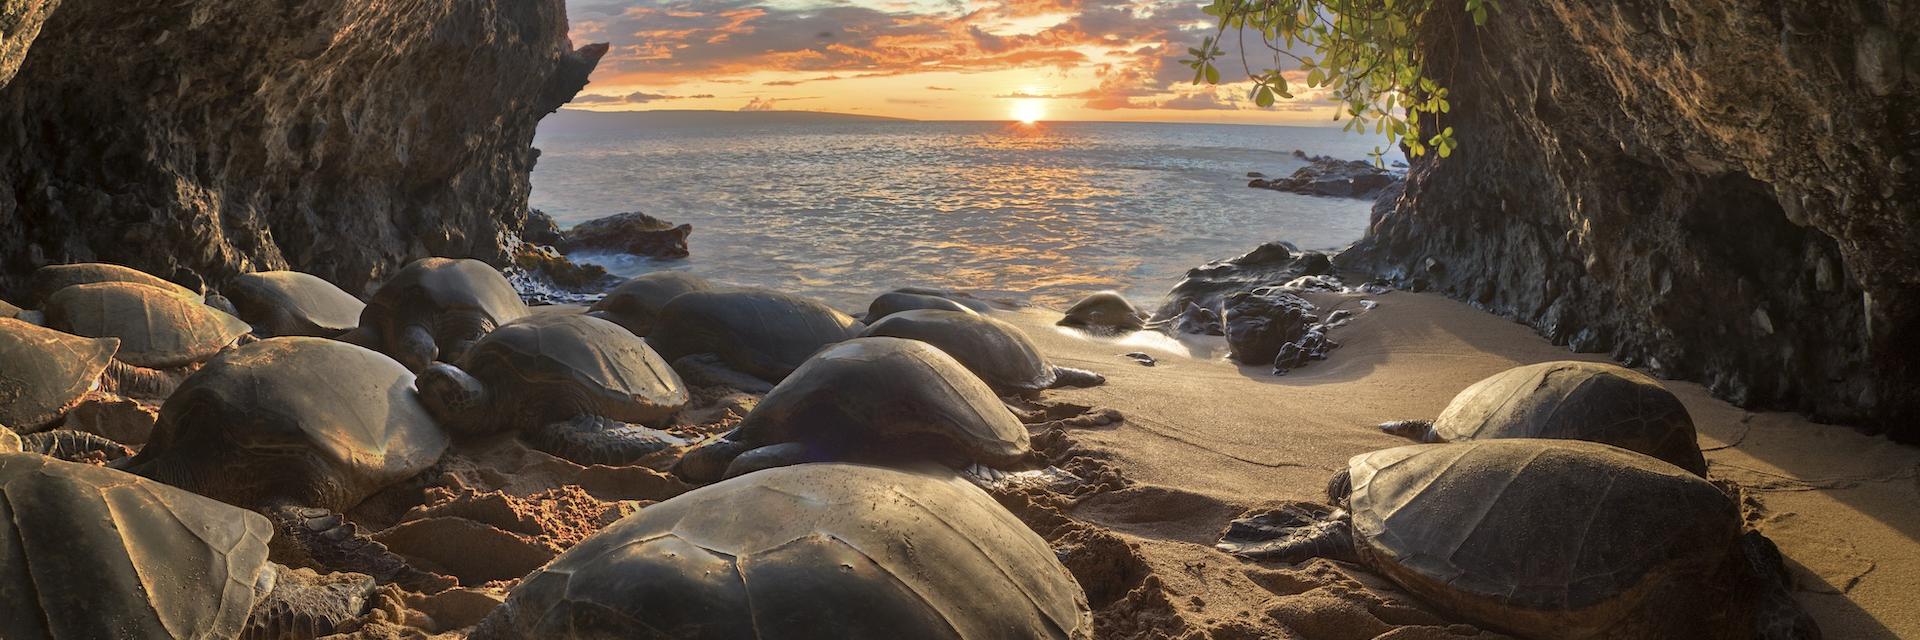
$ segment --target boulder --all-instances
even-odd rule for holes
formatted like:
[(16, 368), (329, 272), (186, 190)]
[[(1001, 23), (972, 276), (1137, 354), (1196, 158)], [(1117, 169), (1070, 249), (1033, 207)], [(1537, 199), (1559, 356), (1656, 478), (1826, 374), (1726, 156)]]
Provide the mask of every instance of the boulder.
[(690, 223), (677, 225), (641, 212), (628, 212), (605, 217), (583, 223), (565, 232), (559, 247), (569, 253), (588, 251), (623, 253), (638, 256), (665, 259), (685, 258), (689, 255), (688, 238), (692, 231)]
[(1273, 363), (1284, 346), (1297, 342), (1320, 322), (1315, 305), (1291, 292), (1268, 288), (1230, 294), (1225, 301), (1224, 323), (1230, 358), (1243, 364), (1258, 365)]

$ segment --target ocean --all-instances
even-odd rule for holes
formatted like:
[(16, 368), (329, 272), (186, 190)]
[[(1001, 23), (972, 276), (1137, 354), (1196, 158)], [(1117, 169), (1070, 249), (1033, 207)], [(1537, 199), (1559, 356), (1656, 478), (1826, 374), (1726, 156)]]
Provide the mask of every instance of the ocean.
[(563, 228), (604, 215), (637, 210), (694, 227), (689, 260), (657, 261), (622, 255), (576, 255), (624, 277), (659, 269), (683, 269), (721, 282), (772, 287), (859, 311), (876, 293), (905, 285), (948, 288), (1060, 307), (1088, 293), (1112, 288), (1150, 306), (1191, 267), (1240, 254), (1266, 241), (1284, 240), (1306, 249), (1336, 249), (1359, 239), (1369, 220), (1367, 201), (1304, 196), (1246, 187), (1248, 171), (1284, 177), (1303, 165), (1292, 150), (1362, 160), (1378, 141), (1332, 128), (1191, 124), (930, 122), (637, 116), (615, 127), (605, 117), (587, 125), (563, 112), (544, 123), (535, 143), (543, 152), (533, 173), (532, 205), (554, 216)]

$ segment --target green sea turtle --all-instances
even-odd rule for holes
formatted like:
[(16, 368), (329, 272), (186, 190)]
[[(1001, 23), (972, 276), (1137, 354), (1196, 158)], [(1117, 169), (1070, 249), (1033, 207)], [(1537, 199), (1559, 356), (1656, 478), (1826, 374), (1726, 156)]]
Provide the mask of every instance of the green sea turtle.
[(1662, 459), (1703, 477), (1708, 469), (1698, 445), (1695, 428), (1684, 405), (1656, 380), (1629, 369), (1605, 363), (1563, 361), (1516, 367), (1477, 382), (1459, 393), (1435, 421), (1393, 421), (1379, 426), (1383, 431), (1421, 442), (1434, 443), (1496, 438), (1541, 438), (1583, 440), (1614, 445)]
[(176, 383), (196, 366), (249, 337), (251, 329), (244, 321), (199, 302), (173, 296), (160, 289), (132, 282), (99, 282), (65, 287), (52, 294), (43, 309), (48, 327), (84, 337), (119, 339), (115, 360), (128, 366), (115, 372), (123, 383), (120, 388), (121, 394), (148, 400), (165, 399)]
[(923, 309), (937, 309), (978, 315), (977, 311), (956, 301), (943, 297), (931, 295), (893, 291), (879, 295), (871, 302), (865, 315), (861, 318), (864, 323), (871, 324), (898, 312)]
[(99, 396), (118, 386), (117, 378), (107, 372), (111, 369), (127, 369), (112, 358), (121, 344), (117, 338), (87, 338), (45, 328), (14, 319), (0, 319), (0, 423), (28, 433), (44, 430), (56, 425), (68, 410), (89, 397)]
[(336, 337), (356, 328), (365, 306), (359, 299), (329, 282), (313, 275), (291, 271), (272, 271), (245, 274), (234, 277), (224, 291), (238, 312), (238, 316), (255, 327), (262, 336), (291, 336)]
[(505, 277), (486, 263), (468, 259), (427, 258), (413, 261), (380, 286), (361, 314), (358, 329), (350, 334), (347, 340), (388, 354), (416, 373), (434, 361), (457, 362), (471, 345), (498, 326), (527, 315), (527, 307)]
[(810, 464), (761, 472), (695, 490), (628, 515), (524, 578), (474, 633), (474, 640), (517, 638), (821, 638), (1088, 639), (1093, 626), (1085, 594), (1045, 542), (984, 492), (946, 469), (901, 470), (846, 464)]
[(218, 357), (185, 381), (166, 403), (150, 441), (139, 454), (119, 465), (130, 472), (265, 514), (277, 525), (282, 546), (276, 548), (290, 563), (357, 572), (417, 589), (451, 585), (450, 579), (417, 571), (382, 546), (365, 538), (339, 514), (383, 488), (412, 476), (438, 461), (449, 440), (416, 395), (414, 374), (384, 355), (343, 342), (309, 337), (286, 337), (256, 342)]
[(1662, 461), (1610, 445), (1573, 440), (1495, 439), (1449, 444), (1411, 445), (1354, 456), (1329, 485), (1330, 508), (1297, 505), (1235, 522), (1219, 547), (1231, 552), (1292, 563), (1320, 556), (1367, 565), (1427, 602), (1475, 622), (1527, 638), (1585, 638), (1818, 639), (1817, 626), (1793, 601), (1778, 550), (1758, 533), (1744, 534), (1740, 507), (1715, 485)]
[(608, 292), (604, 298), (591, 306), (588, 315), (611, 321), (625, 328), (637, 336), (646, 336), (652, 332), (661, 310), (674, 298), (686, 293), (713, 289), (712, 284), (704, 278), (680, 271), (655, 271), (631, 278)]
[(366, 612), (376, 584), (363, 576), (338, 576), (326, 582), (268, 561), (272, 525), (261, 516), (185, 491), (107, 468), (59, 461), (37, 455), (12, 453), (0, 457), (0, 559), (0, 638), (64, 640), (210, 638), (311, 638), (332, 633), (339, 625)]
[(581, 315), (538, 314), (505, 324), (477, 342), (457, 366), (437, 362), (421, 372), (417, 384), (424, 402), (447, 428), (457, 433), (478, 434), (520, 430), (524, 439), (535, 448), (583, 464), (626, 464), (667, 447), (684, 443), (675, 437), (639, 424), (664, 422), (689, 401), (688, 391), (677, 374), (640, 338), (611, 322)]
[(815, 301), (765, 289), (727, 289), (690, 292), (673, 298), (662, 310), (648, 342), (671, 362), (692, 354), (713, 353), (734, 369), (775, 383), (781, 380), (823, 347), (855, 337), (862, 325), (849, 316)]
[(1003, 321), (973, 313), (931, 309), (896, 312), (868, 326), (861, 335), (865, 337), (884, 336), (917, 340), (933, 345), (954, 358), (998, 392), (1009, 394), (1027, 393), (1060, 386), (1096, 386), (1105, 382), (1104, 377), (1092, 371), (1051, 365), (1041, 356), (1038, 349), (1020, 328)]
[(1075, 303), (1064, 314), (1058, 325), (1076, 328), (1099, 333), (1123, 333), (1141, 330), (1145, 325), (1146, 316), (1118, 292), (1106, 291), (1092, 294)]
[[(1015, 466), (1035, 459), (1027, 430), (986, 384), (947, 354), (923, 342), (889, 337), (871, 337), (839, 342), (813, 357), (777, 386), (730, 433), (688, 452), (676, 466), (675, 473), (691, 481), (706, 482), (760, 468), (813, 461), (846, 460), (904, 463), (932, 460), (955, 466), (977, 463), (995, 467)], [(739, 469), (728, 466), (744, 453), (785, 442), (799, 445), (757, 454)]]
[(74, 285), (110, 282), (120, 282), (140, 284), (160, 290), (173, 297), (197, 303), (205, 301), (201, 293), (162, 278), (124, 266), (101, 263), (78, 263), (74, 264), (48, 265), (35, 270), (31, 277), (29, 286), (33, 301), (44, 304), (58, 291)]

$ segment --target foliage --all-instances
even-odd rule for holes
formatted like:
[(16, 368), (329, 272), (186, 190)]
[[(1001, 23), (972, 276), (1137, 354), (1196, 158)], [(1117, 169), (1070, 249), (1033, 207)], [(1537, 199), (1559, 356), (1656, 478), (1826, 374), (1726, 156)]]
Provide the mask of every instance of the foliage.
[[(1303, 71), (1306, 88), (1327, 90), (1342, 106), (1335, 119), (1346, 117), (1345, 131), (1384, 133), (1390, 143), (1404, 143), (1412, 156), (1420, 156), (1432, 150), (1442, 157), (1450, 156), (1457, 144), (1451, 126), (1434, 133), (1421, 131), (1421, 116), (1437, 117), (1450, 111), (1447, 89), (1425, 74), (1424, 62), (1414, 39), (1438, 2), (1458, 2), (1464, 0), (1213, 0), (1203, 11), (1218, 19), (1218, 28), (1198, 47), (1188, 49), (1192, 57), (1181, 62), (1195, 69), (1194, 83), (1219, 84), (1220, 42), (1230, 28), (1240, 35), (1241, 64), (1252, 82), (1251, 99), (1262, 108), (1293, 97), (1287, 71)], [(1252, 32), (1272, 54), (1272, 63), (1257, 68), (1247, 60), (1247, 33)], [(1498, 7), (1496, 0), (1465, 0), (1465, 10), (1477, 24), (1484, 24)], [(1311, 49), (1314, 55), (1302, 56), (1291, 52), (1299, 44)], [(1378, 164), (1384, 151), (1376, 149), (1372, 155)]]

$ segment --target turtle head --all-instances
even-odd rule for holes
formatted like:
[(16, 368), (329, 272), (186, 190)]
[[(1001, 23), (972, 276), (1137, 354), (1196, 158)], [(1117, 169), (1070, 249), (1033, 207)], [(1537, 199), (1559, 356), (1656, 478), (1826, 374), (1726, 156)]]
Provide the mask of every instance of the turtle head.
[(398, 361), (412, 371), (421, 371), (436, 360), (439, 355), (439, 350), (432, 333), (427, 327), (419, 324), (408, 324), (400, 329), (391, 341), (391, 355)]
[(489, 391), (481, 381), (455, 366), (443, 363), (432, 363), (424, 368), (417, 377), (416, 386), (422, 401), (430, 413), (448, 429), (457, 432), (471, 432), (482, 422), (490, 396)]
[(1822, 634), (1817, 624), (1792, 596), (1792, 579), (1783, 557), (1774, 543), (1757, 531), (1747, 531), (1740, 540), (1741, 553), (1753, 587), (1749, 591), (1755, 599), (1753, 610), (1753, 638), (1760, 640), (1820, 640)]
[(1416, 442), (1431, 443), (1440, 442), (1433, 430), (1433, 422), (1425, 420), (1402, 420), (1383, 423), (1379, 425), (1379, 429), (1385, 434), (1397, 436)]

